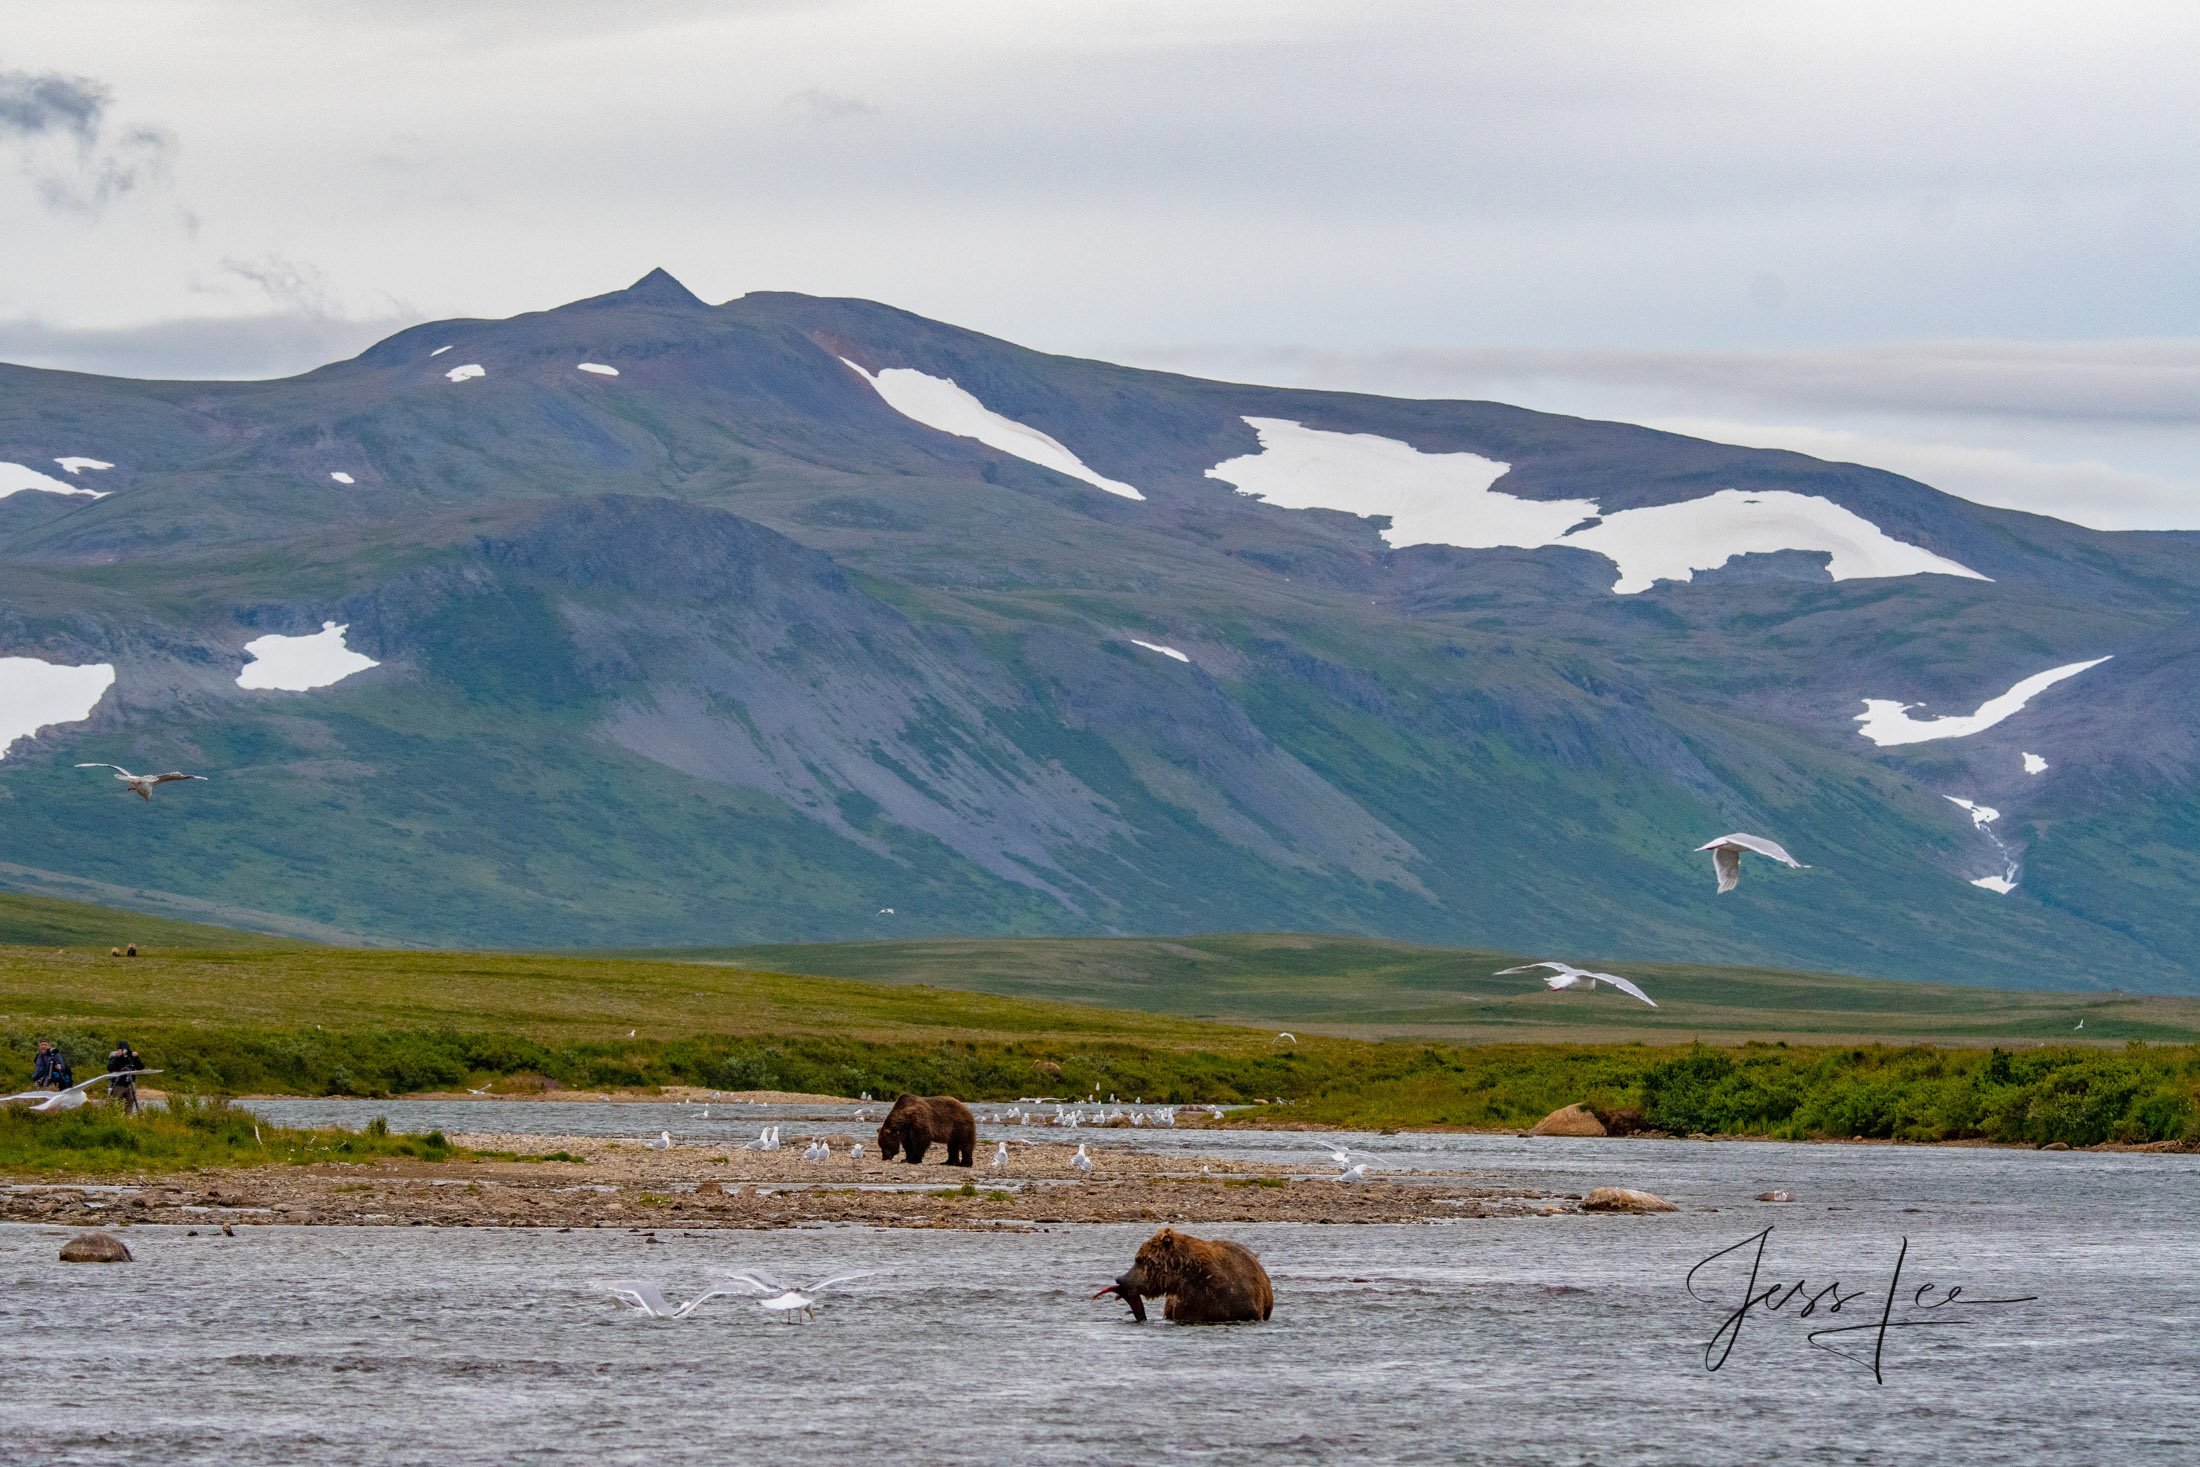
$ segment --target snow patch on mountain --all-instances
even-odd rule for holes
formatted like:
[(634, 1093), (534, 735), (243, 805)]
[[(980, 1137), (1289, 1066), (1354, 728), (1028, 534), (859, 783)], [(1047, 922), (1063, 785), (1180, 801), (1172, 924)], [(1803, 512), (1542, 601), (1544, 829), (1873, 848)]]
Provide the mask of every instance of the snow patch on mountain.
[(577, 370), (588, 373), (605, 376), (616, 377), (620, 375), (619, 369), (605, 364), (590, 362), (582, 362), (577, 365)]
[(104, 497), (104, 493), (51, 477), (18, 463), (0, 462), (0, 498), (6, 498), (18, 492), (29, 490), (95, 498)]
[(107, 471), (115, 467), (112, 463), (81, 456), (62, 456), (53, 460), (71, 474), (76, 474), (88, 469), (95, 471)]
[(115, 666), (106, 663), (77, 666), (55, 664), (31, 657), (0, 657), (0, 759), (16, 740), (33, 734), (45, 726), (86, 720), (115, 679)]
[(1136, 487), (1098, 475), (1061, 442), (1036, 429), (994, 412), (950, 379), (935, 377), (912, 369), (889, 368), (873, 374), (843, 357), (843, 362), (867, 381), (888, 405), (910, 419), (945, 433), (974, 439), (996, 449), (1134, 501), (1146, 498)]
[(1436, 543), (1466, 548), (1569, 546), (1602, 554), (1619, 568), (1615, 594), (1639, 593), (1661, 580), (1689, 581), (1695, 571), (1716, 569), (1737, 555), (1793, 550), (1830, 552), (1828, 573), (1837, 580), (1935, 573), (1987, 580), (1977, 571), (1888, 536), (1870, 522), (1825, 498), (1780, 491), (1723, 490), (1697, 499), (1604, 514), (1594, 500), (1530, 500), (1498, 492), (1492, 487), (1510, 466), (1469, 453), (1424, 453), (1409, 444), (1380, 436), (1310, 429), (1292, 420), (1245, 417), (1261, 440), (1261, 452), (1224, 461), (1206, 474), (1280, 507), (1329, 509), (1392, 520), (1383, 537), (1393, 547)]
[(444, 375), (454, 384), (475, 378), (486, 377), (485, 368), (478, 364), (467, 364), (447, 371)]
[(1943, 796), (1970, 814), (1976, 829), (1984, 833), (2002, 859), (2004, 866), (2002, 874), (1971, 879), (1970, 884), (2005, 895), (2014, 890), (2020, 869), (2004, 843), (1990, 826), (2001, 817), (1998, 810), (1959, 797)]
[(1187, 655), (1175, 648), (1131, 638), (1133, 645), (1150, 650), (1180, 662), (1188, 663), (1192, 660)]
[(267, 635), (248, 642), (243, 650), (254, 659), (243, 668), (236, 680), (238, 687), (256, 690), (304, 691), (330, 685), (379, 663), (345, 647), (343, 637), (349, 626), (325, 621), (321, 633), (301, 636)]
[[(2025, 707), (2030, 699), (2052, 685), (2112, 659), (2105, 657), (2050, 669), (2020, 681), (2003, 694), (1984, 702), (1973, 713), (1922, 720), (1910, 718), (1908, 709), (1925, 705), (1882, 699), (1863, 699), (1866, 711), (1856, 717), (1862, 736), (1883, 747), (1969, 736), (1996, 725)], [(2032, 756), (2026, 756), (2026, 770), (2036, 773), (2031, 764)]]
[(1993, 808), (1979, 805), (1969, 800), (1951, 796), (1943, 796), (1970, 814), (1977, 828), (1983, 829), (2000, 818), (2000, 812)]
[(2036, 775), (2044, 772), (2050, 767), (2047, 761), (2041, 756), (2027, 752), (2022, 754), (2022, 758), (2024, 771), (2028, 774)]
[(337, 483), (350, 486), (356, 482), (353, 476), (345, 472), (335, 471), (330, 473), (330, 478)]
[(1292, 420), (1246, 417), (1261, 439), (1262, 452), (1225, 461), (1206, 473), (1270, 504), (1293, 509), (1333, 509), (1361, 515), (1388, 515), (1393, 523), (1383, 538), (1394, 547), (1435, 543), (1466, 548), (1533, 547), (1555, 542), (1571, 527), (1601, 512), (1593, 500), (1529, 500), (1495, 492), (1490, 488), (1511, 466), (1470, 453), (1424, 453), (1403, 442), (1379, 436), (1309, 429)]

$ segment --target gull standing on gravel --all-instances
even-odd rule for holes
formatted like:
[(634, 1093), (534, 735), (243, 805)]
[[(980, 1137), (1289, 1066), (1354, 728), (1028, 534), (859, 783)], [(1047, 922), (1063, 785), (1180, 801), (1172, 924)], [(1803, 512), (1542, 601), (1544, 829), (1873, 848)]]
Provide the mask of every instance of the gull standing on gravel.
[(1712, 852), (1720, 895), (1732, 890), (1739, 884), (1741, 857), (1746, 852), (1752, 852), (1783, 863), (1794, 869), (1808, 869), (1804, 864), (1797, 861), (1779, 844), (1768, 839), (1744, 833), (1734, 833), (1720, 837), (1697, 848), (1698, 852)]
[(1537, 968), (1551, 969), (1550, 973), (1541, 976), (1550, 990), (1574, 990), (1593, 991), (1598, 982), (1604, 982), (1654, 1008), (1659, 1006), (1631, 981), (1614, 975), (1580, 969), (1569, 964), (1553, 961), (1543, 961), (1499, 971), (1497, 977), (1525, 973)]
[(991, 1169), (1000, 1169), (1006, 1167), (1009, 1162), (1009, 1154), (1005, 1140), (999, 1142), (997, 1151), (990, 1163)]
[(168, 782), (199, 780), (204, 781), (208, 777), (186, 774), (175, 771), (154, 775), (136, 775), (117, 765), (102, 763), (79, 763), (76, 768), (107, 768), (113, 770), (115, 778), (125, 783), (129, 789), (137, 793), (149, 803), (151, 787)]
[(1094, 1169), (1094, 1164), (1087, 1154), (1085, 1145), (1081, 1142), (1076, 1153), (1070, 1160), (1070, 1167), (1089, 1175)]
[(657, 1150), (670, 1150), (673, 1143), (668, 1131), (661, 1132), (660, 1138), (647, 1140), (643, 1143), (648, 1149)]

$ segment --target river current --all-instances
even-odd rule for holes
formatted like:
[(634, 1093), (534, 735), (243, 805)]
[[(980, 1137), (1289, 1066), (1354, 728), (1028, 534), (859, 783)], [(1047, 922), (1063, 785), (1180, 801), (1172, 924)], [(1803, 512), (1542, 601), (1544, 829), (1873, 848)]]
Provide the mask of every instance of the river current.
[[(130, 1227), (134, 1266), (59, 1265), (60, 1229), (0, 1227), (11, 1314), (0, 1420), (20, 1461), (61, 1463), (653, 1463), (727, 1460), (796, 1463), (1492, 1462), (1534, 1464), (2180, 1464), (2200, 1460), (2200, 1156), (1927, 1148), (1238, 1132), (1081, 1130), (1077, 1140), (1274, 1160), (1317, 1176), (1339, 1142), (1382, 1169), (1439, 1166), (1526, 1191), (1576, 1192), (1607, 1183), (1655, 1190), (1683, 1210), (1649, 1217), (1557, 1216), (1412, 1225), (1212, 1225), (1260, 1253), (1276, 1284), (1276, 1317), (1257, 1327), (1135, 1326), (1118, 1300), (1088, 1297), (1126, 1264), (1152, 1226), (1082, 1225), (1019, 1233), (837, 1228), (719, 1232), (238, 1226), (236, 1234)], [(691, 1106), (283, 1101), (253, 1103), (272, 1120), (356, 1124), (381, 1113), (400, 1129), (673, 1135), (720, 1142)], [(742, 1267), (796, 1279), (875, 1269), (793, 1325), (726, 1297), (679, 1321), (639, 1316), (596, 1287), (604, 1279), (652, 1278), (677, 1301)], [(785, 1137), (850, 1127), (846, 1108), (752, 1107), (728, 1136), (775, 1110)], [(1729, 1320), (1741, 1300), (1801, 1281), (1794, 1294)]]

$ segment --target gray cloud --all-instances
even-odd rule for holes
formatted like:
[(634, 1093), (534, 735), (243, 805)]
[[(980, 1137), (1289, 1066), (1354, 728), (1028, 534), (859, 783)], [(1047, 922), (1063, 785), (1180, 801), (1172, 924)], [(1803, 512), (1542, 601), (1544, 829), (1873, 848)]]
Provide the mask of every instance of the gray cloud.
[(108, 138), (106, 120), (113, 93), (94, 79), (59, 73), (0, 72), (0, 142), (12, 143), (41, 201), (54, 211), (94, 215), (116, 198), (164, 175), (175, 145), (171, 134), (142, 124), (120, 127)]
[(190, 380), (275, 378), (291, 375), (357, 354), (380, 339), (418, 321), (417, 315), (355, 320), (306, 313), (272, 313), (254, 316), (170, 321), (112, 329), (71, 329), (29, 319), (0, 321), (0, 362), (102, 375)]
[(0, 72), (0, 135), (34, 136), (60, 132), (73, 137), (81, 147), (91, 147), (96, 141), (99, 126), (112, 96), (108, 88), (91, 79), (51, 73), (10, 72)]
[(1412, 396), (1462, 397), (1569, 384), (1620, 390), (1673, 411), (1701, 412), (1714, 403), (1820, 415), (1828, 411), (1939, 417), (1969, 416), (2175, 425), (2200, 424), (2200, 338), (2126, 342), (1928, 342), (1781, 351), (1560, 349), (1515, 348), (1342, 350), (1304, 346), (1118, 346), (1116, 356), (1142, 364), (1288, 385), (1346, 387)]
[(270, 251), (255, 259), (227, 257), (221, 261), (221, 271), (258, 287), (281, 312), (309, 319), (340, 319), (344, 314), (333, 285), (319, 267)]
[(796, 111), (817, 122), (833, 122), (857, 117), (877, 115), (879, 108), (858, 98), (817, 88), (809, 88), (789, 96), (781, 105), (785, 108)]

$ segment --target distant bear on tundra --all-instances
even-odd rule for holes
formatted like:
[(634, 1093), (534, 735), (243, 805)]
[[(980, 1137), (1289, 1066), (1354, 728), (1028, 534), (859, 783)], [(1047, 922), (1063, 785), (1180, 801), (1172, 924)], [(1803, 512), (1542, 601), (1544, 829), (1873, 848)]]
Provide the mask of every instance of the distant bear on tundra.
[(940, 1143), (947, 1147), (946, 1165), (973, 1167), (977, 1120), (966, 1104), (952, 1096), (920, 1097), (905, 1093), (898, 1097), (877, 1134), (883, 1160), (892, 1161), (900, 1151), (911, 1164), (919, 1163), (931, 1144)]
[(1146, 1320), (1143, 1298), (1165, 1296), (1164, 1318), (1180, 1324), (1263, 1321), (1272, 1317), (1273, 1286), (1255, 1254), (1236, 1242), (1204, 1240), (1163, 1227), (1138, 1250), (1132, 1267), (1094, 1298), (1113, 1293), (1126, 1300), (1138, 1321)]

